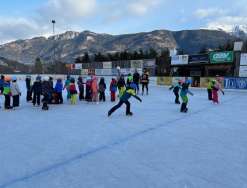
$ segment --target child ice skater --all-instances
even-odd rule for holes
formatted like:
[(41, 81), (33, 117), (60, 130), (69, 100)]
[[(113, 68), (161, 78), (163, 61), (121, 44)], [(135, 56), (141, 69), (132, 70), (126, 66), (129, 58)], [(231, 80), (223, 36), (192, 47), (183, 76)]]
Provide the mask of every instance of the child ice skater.
[(112, 80), (110, 84), (111, 99), (111, 102), (115, 102), (116, 98), (117, 86), (117, 82), (115, 78), (112, 78)]
[(73, 105), (75, 105), (77, 101), (77, 92), (78, 94), (75, 83), (75, 79), (73, 78), (71, 78), (70, 82), (69, 93), (70, 91), (71, 103)]
[(182, 84), (182, 88), (180, 94), (180, 95), (182, 99), (182, 103), (181, 107), (180, 112), (185, 113), (187, 113), (188, 109), (187, 107), (188, 101), (188, 97), (187, 95), (189, 94), (193, 96), (194, 94), (189, 90), (189, 86), (191, 82), (190, 81), (186, 81), (186, 82)]
[(63, 86), (62, 79), (59, 78), (59, 80), (58, 78), (55, 86), (54, 91), (56, 95), (55, 100), (55, 104), (63, 104), (63, 94), (62, 96)]
[(213, 80), (212, 83), (212, 100), (214, 104), (219, 104), (218, 90), (219, 91), (220, 90), (224, 96), (224, 92), (221, 88), (220, 84), (215, 80)]
[(180, 104), (179, 96), (179, 92), (181, 88), (182, 81), (180, 80), (179, 79), (178, 83), (175, 84), (170, 87), (169, 90), (172, 90), (173, 88), (173, 92), (175, 96), (175, 104)]
[(38, 106), (40, 106), (40, 100), (42, 92), (42, 85), (41, 78), (42, 77), (38, 76), (36, 77), (36, 81), (34, 82), (32, 87), (31, 88), (30, 93), (33, 93), (32, 102), (34, 107), (37, 103)]
[(129, 100), (131, 97), (132, 96), (141, 102), (143, 101), (136, 95), (135, 90), (134, 88), (128, 87), (127, 88), (124, 92), (122, 96), (121, 95), (120, 100), (118, 104), (111, 109), (108, 113), (108, 117), (111, 116), (112, 113), (118, 109), (124, 104), (126, 105), (126, 116), (131, 116), (134, 114), (130, 111), (130, 107), (131, 105), (129, 101)]
[(106, 101), (105, 92), (106, 88), (105, 79), (103, 77), (100, 79), (99, 86), (99, 101), (101, 101), (105, 102)]
[(92, 102), (92, 81), (90, 77), (88, 77), (86, 81), (86, 94), (85, 98), (87, 102)]
[(12, 106), (10, 105), (12, 93), (11, 92), (10, 84), (11, 80), (11, 77), (9, 76), (5, 76), (4, 79), (3, 94), (5, 98), (4, 108), (7, 110), (10, 109), (12, 109)]
[(48, 76), (45, 76), (42, 83), (42, 93), (43, 97), (42, 101), (43, 103), (42, 110), (49, 110), (49, 106), (48, 106), (50, 99), (52, 87), (50, 83), (49, 78)]
[(12, 78), (11, 88), (11, 92), (13, 100), (13, 108), (18, 107), (19, 107), (20, 99), (19, 101), (21, 94), (18, 83), (17, 84), (17, 79), (14, 75)]
[(97, 102), (98, 100), (98, 88), (97, 77), (96, 76), (92, 76), (91, 88), (92, 90), (92, 102)]

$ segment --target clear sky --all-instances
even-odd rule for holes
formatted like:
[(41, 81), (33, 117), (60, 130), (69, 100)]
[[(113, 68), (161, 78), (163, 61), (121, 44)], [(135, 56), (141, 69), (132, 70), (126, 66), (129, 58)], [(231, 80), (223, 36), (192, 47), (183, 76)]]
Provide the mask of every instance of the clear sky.
[(214, 29), (223, 29), (229, 31), (235, 26), (239, 25), (246, 30), (247, 22), (247, 0), (181, 0), (2, 0), (0, 6), (0, 43), (18, 39), (24, 39), (39, 36), (49, 36), (52, 32), (52, 26), (50, 22), (52, 19), (56, 19), (56, 33), (60, 33), (69, 30), (78, 31), (89, 30), (100, 33), (119, 34), (148, 31), (159, 29), (177, 30), (205, 28)]

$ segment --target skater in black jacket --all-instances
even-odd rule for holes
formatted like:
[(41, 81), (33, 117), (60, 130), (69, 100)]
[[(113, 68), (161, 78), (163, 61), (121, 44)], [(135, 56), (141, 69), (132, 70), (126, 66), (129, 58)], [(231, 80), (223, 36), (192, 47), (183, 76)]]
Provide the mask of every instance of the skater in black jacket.
[[(38, 106), (40, 106), (40, 99), (42, 92), (42, 85), (41, 78), (42, 77), (38, 76), (37, 75), (36, 80), (31, 88), (30, 92), (33, 93), (33, 96), (32, 101), (34, 107), (37, 103)], [(27, 79), (29, 79), (28, 77)]]
[(51, 85), (49, 81), (49, 77), (44, 77), (44, 79), (42, 83), (42, 92), (43, 98), (42, 102), (43, 102), (42, 110), (48, 110), (49, 108), (48, 104), (50, 99), (49, 96), (50, 98), (50, 93), (52, 89)]
[(31, 80), (31, 76), (26, 76), (26, 81), (25, 79), (27, 92), (26, 96), (26, 100), (27, 102), (32, 101), (32, 93), (31, 89), (32, 91)]
[(79, 90), (79, 100), (81, 101), (85, 99), (84, 94), (84, 84), (86, 83), (83, 83), (83, 78), (80, 76), (78, 79), (77, 83)]
[(101, 101), (105, 102), (106, 100), (105, 94), (106, 86), (104, 78), (102, 77), (100, 80), (99, 85), (98, 89), (99, 87), (99, 101)]

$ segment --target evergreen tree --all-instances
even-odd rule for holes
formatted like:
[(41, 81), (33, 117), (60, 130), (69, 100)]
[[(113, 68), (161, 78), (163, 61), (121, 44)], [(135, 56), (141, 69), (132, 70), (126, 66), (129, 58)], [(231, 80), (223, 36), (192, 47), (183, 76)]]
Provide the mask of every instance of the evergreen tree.
[(43, 72), (43, 66), (40, 58), (36, 58), (35, 62), (34, 71), (36, 74), (42, 74)]

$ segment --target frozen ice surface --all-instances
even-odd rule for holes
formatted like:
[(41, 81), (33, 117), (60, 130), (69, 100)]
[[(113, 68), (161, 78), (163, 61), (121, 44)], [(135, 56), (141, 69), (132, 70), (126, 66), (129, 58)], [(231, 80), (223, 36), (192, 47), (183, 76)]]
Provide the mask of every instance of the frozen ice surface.
[[(247, 99), (247, 93), (240, 91), (226, 91), (226, 96), (220, 96), (220, 105), (214, 105), (207, 100), (207, 94), (205, 90), (192, 90), (196, 96), (190, 97), (188, 114), (181, 114), (178, 106), (173, 103), (174, 99), (172, 92), (163, 87), (151, 87), (149, 96), (144, 96), (142, 104), (132, 98), (132, 109), (134, 117), (125, 117), (125, 105), (108, 119), (106, 115), (108, 110), (114, 105), (110, 102), (102, 103), (97, 105), (80, 102), (75, 106), (71, 106), (66, 99), (64, 105), (59, 106), (51, 105), (49, 111), (44, 111), (25, 102), (25, 89), (23, 89), (21, 108), (13, 111), (5, 111), (1, 108), (0, 115), (0, 188), (128, 188), (239, 188), (247, 188), (247, 123), (246, 119)], [(2, 107), (3, 98), (0, 96), (0, 102)]]

